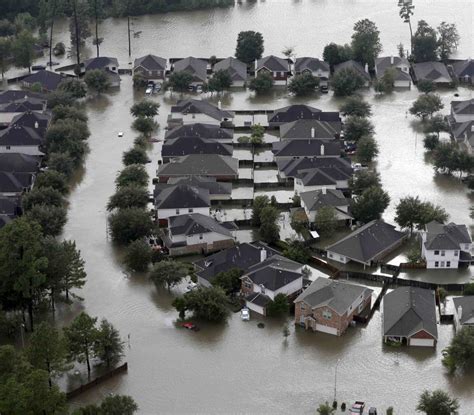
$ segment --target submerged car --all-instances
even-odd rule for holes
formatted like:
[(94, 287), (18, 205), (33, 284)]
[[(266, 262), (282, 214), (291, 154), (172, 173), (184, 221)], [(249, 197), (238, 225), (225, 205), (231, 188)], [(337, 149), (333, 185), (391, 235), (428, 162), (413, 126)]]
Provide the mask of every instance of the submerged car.
[(362, 414), (364, 413), (365, 403), (361, 401), (356, 401), (352, 406), (349, 412), (349, 414), (354, 415), (358, 414), (356, 415)]
[(148, 86), (145, 91), (146, 96), (147, 95), (151, 95), (153, 92), (153, 86)]
[(241, 319), (244, 321), (249, 321), (250, 319), (250, 313), (248, 308), (242, 308), (241, 313)]
[(320, 88), (320, 92), (323, 93), (328, 93), (328, 86), (326, 85), (321, 85)]
[(194, 331), (198, 331), (199, 329), (195, 324), (190, 322), (185, 322), (187, 323), (182, 323), (181, 326), (182, 327), (186, 329)]

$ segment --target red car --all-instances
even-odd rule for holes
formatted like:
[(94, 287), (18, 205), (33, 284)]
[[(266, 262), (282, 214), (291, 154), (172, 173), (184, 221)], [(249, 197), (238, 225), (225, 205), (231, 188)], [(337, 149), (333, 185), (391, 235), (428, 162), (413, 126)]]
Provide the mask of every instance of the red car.
[(188, 322), (180, 324), (184, 328), (185, 328), (189, 330), (197, 331), (199, 330), (197, 326), (195, 324)]

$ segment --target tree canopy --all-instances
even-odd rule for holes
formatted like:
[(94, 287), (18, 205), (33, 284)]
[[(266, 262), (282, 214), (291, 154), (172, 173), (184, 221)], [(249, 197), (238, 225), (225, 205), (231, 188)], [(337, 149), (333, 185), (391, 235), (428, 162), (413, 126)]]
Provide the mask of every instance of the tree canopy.
[(417, 411), (425, 413), (427, 415), (456, 415), (459, 413), (457, 411), (460, 407), (457, 399), (451, 398), (447, 392), (438, 389), (431, 392), (426, 389), (421, 395), (417, 407)]
[(443, 223), (447, 221), (449, 217), (444, 208), (435, 205), (428, 201), (422, 202), (417, 195), (416, 197), (409, 196), (408, 197), (402, 198), (396, 207), (396, 211), (395, 222), (402, 228), (410, 229), (410, 233), (415, 227), (420, 230), (423, 229), (426, 224), (432, 221), (436, 221), (440, 223)]
[(260, 72), (256, 77), (251, 79), (249, 83), (249, 89), (256, 92), (258, 94), (267, 93), (273, 86), (273, 78), (270, 72)]
[(352, 36), (352, 44), (351, 42), (353, 56), (355, 60), (363, 64), (368, 64), (369, 68), (373, 68), (375, 64), (375, 59), (382, 50), (382, 45), (380, 41), (379, 31), (375, 23), (368, 19), (363, 19), (355, 23), (354, 28), (354, 32)]
[(138, 208), (126, 208), (124, 209), (120, 209), (112, 213), (109, 217), (109, 221), (111, 236), (113, 241), (120, 245), (126, 245), (133, 241), (141, 238), (150, 236), (153, 232), (154, 226), (150, 213), (146, 210)]
[(314, 93), (316, 88), (319, 84), (319, 79), (314, 76), (310, 73), (299, 74), (292, 77), (290, 81), (288, 86), (288, 90), (297, 96), (303, 96), (308, 95)]
[(264, 42), (262, 34), (258, 32), (252, 31), (241, 31), (238, 35), (236, 48), (235, 57), (241, 61), (249, 65), (253, 63), (256, 59), (260, 59), (264, 51)]
[(348, 68), (344, 68), (334, 74), (331, 82), (331, 86), (336, 96), (349, 96), (356, 92), (360, 88), (364, 86), (366, 81), (362, 77), (361, 75), (352, 69)]
[(380, 187), (373, 186), (366, 189), (352, 201), (351, 211), (355, 219), (363, 223), (367, 223), (373, 220), (381, 218), (382, 214), (388, 206), (390, 201), (389, 195)]

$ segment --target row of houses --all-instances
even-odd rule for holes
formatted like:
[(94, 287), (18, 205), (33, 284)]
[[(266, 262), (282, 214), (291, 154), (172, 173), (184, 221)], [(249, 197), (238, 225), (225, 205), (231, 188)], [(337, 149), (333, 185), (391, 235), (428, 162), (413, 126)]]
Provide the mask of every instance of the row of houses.
[(454, 140), (464, 146), (470, 154), (474, 154), (474, 99), (470, 99), (468, 100), (456, 100), (451, 102), (451, 108), (450, 115), (448, 118), (451, 130), (451, 134)]

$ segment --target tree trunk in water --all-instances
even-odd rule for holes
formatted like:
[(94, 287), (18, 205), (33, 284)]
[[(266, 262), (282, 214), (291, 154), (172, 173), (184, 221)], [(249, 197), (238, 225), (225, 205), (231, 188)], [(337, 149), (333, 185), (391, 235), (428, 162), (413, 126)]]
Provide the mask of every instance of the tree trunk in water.
[(47, 367), (48, 377), (49, 388), (52, 388), (51, 370), (50, 364), (49, 360), (47, 363)]
[(55, 313), (55, 306), (54, 293), (55, 295), (54, 289), (51, 289), (50, 297), (51, 301), (51, 306), (53, 314)]
[(413, 33), (411, 24), (411, 20), (410, 19), (408, 20), (410, 32), (410, 44), (411, 54), (413, 54)]
[(50, 68), (52, 68), (52, 54), (53, 44), (52, 46), (53, 38), (53, 33), (54, 23), (56, 4), (56, 0), (53, 1), (53, 6), (51, 20), (50, 37), (49, 60)]
[(34, 329), (33, 310), (33, 300), (31, 299), (29, 299), (28, 304), (28, 313), (30, 321), (30, 329), (33, 333)]
[(85, 353), (87, 365), (88, 375), (88, 379), (90, 379), (91, 370), (89, 357), (88, 346), (87, 344), (86, 347), (86, 351)]
[(69, 291), (67, 287), (65, 290), (66, 296), (66, 300), (69, 301)]
[(78, 23), (77, 14), (76, 4), (76, 0), (73, 0), (73, 13), (75, 29), (75, 37), (77, 60), (78, 70), (80, 70), (80, 40)]

